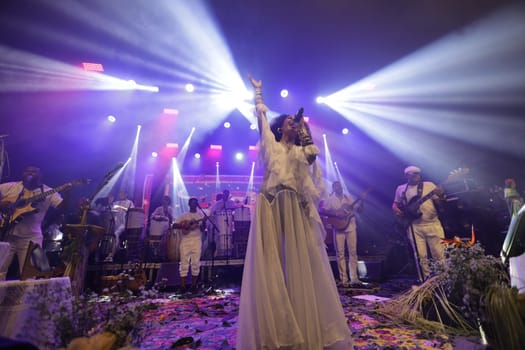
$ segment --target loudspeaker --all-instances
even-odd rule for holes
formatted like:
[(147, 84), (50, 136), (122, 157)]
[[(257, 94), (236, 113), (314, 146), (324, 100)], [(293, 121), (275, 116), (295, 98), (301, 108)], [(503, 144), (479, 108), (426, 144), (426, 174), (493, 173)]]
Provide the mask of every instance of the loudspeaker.
[(162, 279), (166, 279), (166, 284), (165, 282), (166, 287), (173, 287), (180, 286), (181, 282), (179, 271), (179, 262), (170, 262), (168, 263), (161, 263), (156, 278), (156, 283), (161, 283)]
[(384, 278), (383, 270), (383, 266), (385, 258), (384, 256), (370, 256), (366, 257), (362, 257), (358, 261), (358, 274), (360, 279), (364, 281), (382, 281)]

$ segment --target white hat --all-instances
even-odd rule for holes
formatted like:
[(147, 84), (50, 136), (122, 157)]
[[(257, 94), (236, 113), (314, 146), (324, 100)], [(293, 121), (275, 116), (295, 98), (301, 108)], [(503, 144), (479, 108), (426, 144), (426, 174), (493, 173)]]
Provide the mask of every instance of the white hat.
[(421, 169), (415, 166), (412, 165), (407, 167), (404, 170), (404, 174), (406, 175), (410, 173), (411, 174), (416, 173), (420, 173), (421, 171)]

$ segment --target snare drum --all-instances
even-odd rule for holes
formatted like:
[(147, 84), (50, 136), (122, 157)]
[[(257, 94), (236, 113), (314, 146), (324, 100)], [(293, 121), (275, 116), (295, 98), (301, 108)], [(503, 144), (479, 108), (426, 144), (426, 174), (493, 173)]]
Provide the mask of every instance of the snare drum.
[(172, 262), (181, 260), (180, 259), (180, 246), (181, 234), (180, 230), (169, 230), (167, 236), (167, 256), (168, 260)]
[(169, 228), (169, 222), (167, 221), (163, 221), (151, 220), (150, 223), (150, 227), (149, 234), (150, 238), (155, 239), (160, 239), (160, 238)]
[(127, 212), (126, 229), (134, 229), (139, 228), (139, 229), (144, 227), (144, 223), (145, 213), (143, 208), (130, 208)]

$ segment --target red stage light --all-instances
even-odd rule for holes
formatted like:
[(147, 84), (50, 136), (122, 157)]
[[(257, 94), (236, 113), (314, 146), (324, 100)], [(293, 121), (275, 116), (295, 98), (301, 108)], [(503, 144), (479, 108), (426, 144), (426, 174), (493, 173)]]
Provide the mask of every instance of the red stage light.
[(93, 63), (83, 62), (82, 65), (84, 70), (89, 71), (103, 72), (104, 70), (103, 65), (98, 63)]
[(222, 145), (217, 145), (211, 144), (210, 146), (210, 150), (222, 150)]

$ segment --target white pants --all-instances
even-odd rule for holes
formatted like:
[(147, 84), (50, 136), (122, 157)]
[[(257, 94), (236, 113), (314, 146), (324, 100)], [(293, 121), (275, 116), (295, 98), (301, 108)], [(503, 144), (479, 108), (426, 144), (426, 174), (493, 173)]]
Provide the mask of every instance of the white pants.
[(202, 240), (200, 236), (196, 237), (183, 237), (180, 242), (180, 258), (179, 273), (182, 278), (188, 276), (188, 269), (191, 264), (191, 272), (192, 276), (198, 276), (200, 271), (200, 261), (202, 245)]
[(11, 264), (16, 252), (19, 264), (19, 271), (21, 275), (23, 269), (27, 253), (28, 248), (31, 241), (38, 244), (42, 246), (43, 236), (37, 236), (30, 238), (24, 238), (12, 235), (7, 236), (7, 241), (10, 245), (10, 250), (7, 257), (4, 262), (4, 263), (0, 268), (0, 280), (5, 280), (9, 267)]
[(414, 229), (415, 246), (410, 227), (408, 230), (408, 237), (413, 248), (417, 253), (422, 274), (423, 280), (430, 274), (430, 270), (427, 251), (427, 244), (433, 260), (444, 260), (444, 247), (441, 240), (444, 238), (444, 230), (440, 222), (425, 224), (413, 224), (410, 226)]
[(341, 281), (344, 284), (348, 284), (347, 267), (345, 256), (345, 242), (349, 253), (348, 270), (349, 268), (350, 281), (353, 283), (359, 282), (359, 279), (357, 269), (358, 260), (357, 251), (357, 234), (355, 225), (350, 224), (348, 228), (344, 231), (334, 230), (334, 240), (336, 244), (336, 253), (338, 270)]

